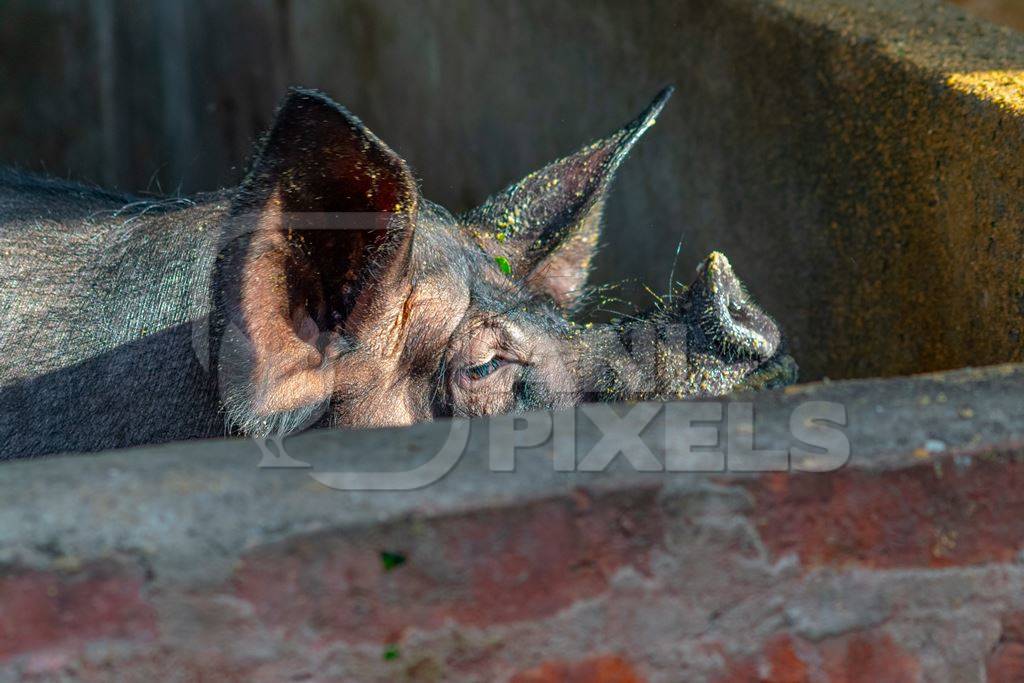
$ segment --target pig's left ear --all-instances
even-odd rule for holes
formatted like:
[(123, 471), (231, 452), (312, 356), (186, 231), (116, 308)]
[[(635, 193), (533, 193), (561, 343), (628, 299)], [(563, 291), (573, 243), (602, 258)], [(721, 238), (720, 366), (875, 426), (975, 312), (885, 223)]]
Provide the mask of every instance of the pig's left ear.
[(548, 296), (563, 308), (572, 308), (581, 296), (600, 237), (603, 208), (614, 173), (640, 136), (651, 126), (673, 91), (672, 87), (664, 88), (639, 117), (613, 134), (588, 145), (572, 155), (556, 161), (507, 188), (464, 217), (464, 222), (489, 254), (507, 259), (513, 276), (523, 281), (529, 289)]
[(235, 234), (225, 235), (233, 246), (225, 248), (219, 267), (221, 307), (245, 340), (245, 355), (234, 354), (231, 386), (226, 387), (225, 407), (231, 420), (249, 434), (261, 434), (275, 418), (280, 424), (287, 416), (326, 404), (346, 370), (342, 365), (341, 348), (346, 330), (362, 312), (376, 308), (382, 292), (397, 291), (406, 279), (419, 193), (414, 179), (405, 162), (346, 110), (318, 92), (294, 89), (286, 98), (231, 208)]

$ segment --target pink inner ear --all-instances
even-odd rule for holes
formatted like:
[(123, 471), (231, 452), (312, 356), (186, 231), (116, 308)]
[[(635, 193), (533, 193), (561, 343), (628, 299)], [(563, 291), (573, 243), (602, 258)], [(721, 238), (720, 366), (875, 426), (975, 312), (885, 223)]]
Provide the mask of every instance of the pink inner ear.
[(304, 309), (297, 308), (293, 314), (293, 319), (295, 323), (296, 332), (299, 338), (307, 344), (314, 345), (319, 335), (319, 329), (313, 319), (308, 315)]
[(525, 279), (526, 286), (533, 291), (550, 296), (562, 309), (572, 309), (580, 300), (587, 280), (598, 239), (603, 204), (600, 200), (587, 214), (581, 217), (572, 234), (551, 252), (543, 256)]
[(581, 294), (589, 268), (589, 258), (584, 262), (569, 261), (568, 254), (557, 254), (546, 259), (533, 271), (526, 277), (525, 284), (530, 290), (548, 295), (552, 298), (559, 307), (567, 309), (573, 307), (577, 302)]

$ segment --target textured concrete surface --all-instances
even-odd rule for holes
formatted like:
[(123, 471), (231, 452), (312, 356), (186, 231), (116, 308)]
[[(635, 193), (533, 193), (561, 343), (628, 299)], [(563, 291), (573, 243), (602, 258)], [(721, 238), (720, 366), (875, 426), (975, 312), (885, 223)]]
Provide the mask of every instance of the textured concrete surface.
[[(793, 446), (788, 425), (794, 407), (805, 401), (832, 401), (846, 406), (852, 458), (837, 472), (706, 473), (634, 472), (620, 456), (606, 473), (555, 472), (551, 441), (520, 451), (515, 472), (488, 471), (489, 423), (473, 422), (466, 454), (446, 477), (426, 488), (407, 492), (341, 492), (320, 486), (305, 469), (259, 470), (260, 451), (252, 441), (219, 441), (15, 463), (0, 467), (0, 680), (479, 681), (939, 681), (1000, 680), (997, 670), (1022, 675), (1024, 615), (1024, 366), (1007, 366), (907, 379), (827, 383), (751, 396), (759, 450)], [(287, 451), (313, 464), (312, 472), (406, 468), (428, 456), (447, 436), (449, 425), (443, 422), (402, 430), (308, 433), (286, 441)], [(656, 418), (642, 434), (656, 458), (665, 459), (662, 423)], [(581, 452), (602, 436), (590, 421), (578, 417), (577, 445)], [(728, 423), (720, 433), (721, 444), (745, 427)], [(812, 470), (814, 456), (792, 461), (793, 470)]]
[[(511, 3), (470, 0), (347, 2), (156, 2), (16, 0), (5, 3), (1, 35), (0, 160), (133, 188), (206, 189), (238, 182), (251, 141), (267, 124), (277, 98), (289, 83), (322, 88), (351, 108), (412, 163), (427, 195), (455, 210), (467, 209), (501, 186), (625, 122), (667, 81), (680, 87), (673, 101), (623, 170), (608, 210), (607, 243), (596, 280), (646, 282), (657, 291), (666, 289), (676, 244), (683, 243), (677, 274), (683, 278), (712, 248), (725, 251), (767, 310), (782, 320), (806, 379), (888, 375), (1024, 360), (1024, 270), (1021, 72), (1024, 68), (1024, 35), (972, 19), (945, 0), (745, 0), (564, 4), (533, 0)], [(627, 282), (622, 298), (650, 303), (643, 289)]]

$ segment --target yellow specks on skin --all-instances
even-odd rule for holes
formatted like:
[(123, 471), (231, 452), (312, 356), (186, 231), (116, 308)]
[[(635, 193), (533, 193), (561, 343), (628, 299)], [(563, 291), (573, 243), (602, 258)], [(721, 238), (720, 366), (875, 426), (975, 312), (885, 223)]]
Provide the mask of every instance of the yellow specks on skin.
[(507, 212), (502, 217), (496, 221), (496, 226), (503, 232), (515, 232), (515, 228), (520, 218), (520, 209), (518, 206)]
[(947, 85), (954, 89), (995, 103), (1003, 108), (1018, 112), (1024, 113), (1024, 71), (1018, 70), (961, 72), (953, 73), (947, 79)]

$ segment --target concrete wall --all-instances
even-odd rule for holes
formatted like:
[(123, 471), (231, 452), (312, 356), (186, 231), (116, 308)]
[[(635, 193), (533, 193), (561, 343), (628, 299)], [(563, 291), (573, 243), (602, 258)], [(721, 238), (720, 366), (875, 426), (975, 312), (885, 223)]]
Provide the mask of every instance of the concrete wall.
[[(806, 378), (889, 375), (1024, 359), (1024, 199), (1021, 189), (1024, 137), (1019, 73), (1024, 67), (1024, 36), (973, 21), (942, 0), (743, 0), (569, 4), (458, 1), (412, 2), (128, 2), (101, 0), (85, 3), (7, 1), (0, 30), (0, 159), (136, 189), (206, 190), (238, 181), (252, 139), (267, 125), (275, 103), (288, 83), (322, 88), (347, 105), (412, 162), (428, 195), (454, 209), (467, 208), (504, 184), (628, 119), (667, 81), (679, 85), (677, 96), (622, 172), (608, 215), (608, 248), (599, 260), (597, 280), (635, 279), (665, 290), (676, 243), (684, 241), (678, 276), (683, 278), (712, 247), (724, 250), (765, 306), (785, 324)], [(641, 288), (626, 286), (626, 299), (650, 302)]]
[[(820, 473), (820, 456), (793, 457), (794, 472), (680, 474), (632, 471), (620, 456), (606, 473), (554, 472), (551, 442), (519, 451), (514, 473), (489, 471), (490, 424), (474, 421), (464, 456), (446, 477), (426, 488), (406, 492), (329, 490), (310, 477), (330, 471), (404, 470), (431, 454), (449, 435), (445, 421), (402, 430), (308, 433), (286, 441), (288, 452), (310, 462), (312, 469), (259, 470), (260, 452), (251, 441), (220, 441), (7, 464), (0, 477), (0, 680), (325, 682), (636, 683), (812, 682), (849, 683), (1009, 683), (1024, 673), (1024, 390), (1024, 367), (1005, 367), (905, 380), (834, 383), (757, 395), (754, 399), (758, 449), (788, 449), (791, 411), (807, 400), (844, 404), (853, 459), (838, 472)], [(579, 456), (605, 434), (578, 413)], [(641, 432), (658, 460), (667, 458), (660, 419)], [(721, 427), (721, 444), (750, 432), (732, 422)]]

